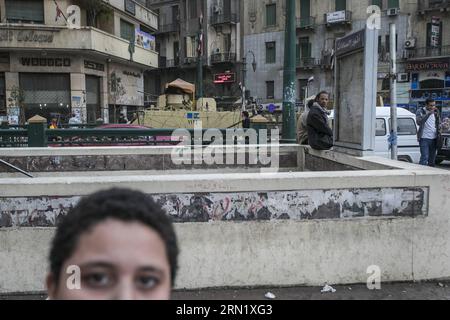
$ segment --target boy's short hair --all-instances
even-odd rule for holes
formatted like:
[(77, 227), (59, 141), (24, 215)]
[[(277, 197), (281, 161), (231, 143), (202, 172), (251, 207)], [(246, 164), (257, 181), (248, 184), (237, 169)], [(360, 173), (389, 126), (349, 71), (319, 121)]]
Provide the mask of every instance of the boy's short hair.
[(68, 213), (61, 221), (58, 226), (55, 236), (52, 242), (49, 258), (50, 262), (50, 270), (56, 282), (58, 284), (64, 262), (71, 257), (75, 251), (81, 236), (90, 231), (99, 224), (109, 219), (113, 219), (125, 222), (138, 222), (148, 227), (156, 232), (164, 242), (168, 259), (170, 265), (171, 279), (172, 286), (174, 285), (178, 264), (177, 266), (178, 249), (176, 235), (171, 221), (164, 210), (149, 196), (141, 192), (127, 189), (121, 189), (116, 188), (98, 192), (84, 198), (72, 209)]

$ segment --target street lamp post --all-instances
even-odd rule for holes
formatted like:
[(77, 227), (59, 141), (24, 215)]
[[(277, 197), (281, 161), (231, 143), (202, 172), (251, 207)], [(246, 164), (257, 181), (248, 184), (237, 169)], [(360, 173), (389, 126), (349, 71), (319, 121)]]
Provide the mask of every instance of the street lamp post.
[(296, 143), (296, 128), (295, 113), (296, 91), (296, 49), (295, 45), (296, 41), (296, 33), (295, 0), (286, 0), (286, 6), (285, 49), (284, 64), (283, 87), (283, 122), (282, 143)]
[(256, 60), (256, 58), (254, 52), (250, 50), (250, 51), (247, 52), (242, 59), (243, 66), (242, 75), (242, 111), (245, 111), (246, 109), (246, 99), (245, 95), (246, 89), (246, 83), (247, 65), (247, 57), (248, 53), (251, 53), (253, 55), (253, 59), (252, 66), (254, 72), (256, 72), (257, 65)]

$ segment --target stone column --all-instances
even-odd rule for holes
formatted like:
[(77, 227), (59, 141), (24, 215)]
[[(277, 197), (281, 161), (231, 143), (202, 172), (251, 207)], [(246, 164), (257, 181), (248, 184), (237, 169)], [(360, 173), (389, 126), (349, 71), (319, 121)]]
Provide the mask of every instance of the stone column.
[(72, 112), (79, 113), (80, 115), (80, 119), (83, 123), (87, 123), (87, 118), (86, 95), (86, 79), (85, 74), (81, 73), (71, 73), (71, 102)]
[(15, 72), (16, 73), (6, 72), (5, 73), (6, 101), (7, 111), (7, 115), (10, 116), (10, 104), (9, 99), (11, 96), (11, 92), (13, 91), (14, 87), (19, 87), (19, 73)]

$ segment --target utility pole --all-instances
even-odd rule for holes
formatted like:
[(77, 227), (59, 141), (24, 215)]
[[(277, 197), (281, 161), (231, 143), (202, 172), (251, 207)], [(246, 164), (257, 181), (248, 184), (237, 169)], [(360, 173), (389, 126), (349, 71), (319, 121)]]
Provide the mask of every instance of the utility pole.
[(396, 50), (396, 26), (393, 22), (390, 25), (390, 64), (391, 62), (390, 71), (390, 97), (391, 119), (391, 133), (390, 137), (391, 153), (391, 160), (398, 160), (397, 129), (397, 83)]
[(246, 55), (242, 58), (243, 68), (242, 73), (243, 77), (241, 85), (242, 87), (242, 111), (245, 111), (246, 109), (246, 101), (245, 96), (246, 86), (246, 82), (247, 66)]
[(199, 18), (199, 22), (198, 43), (198, 48), (197, 53), (198, 57), (197, 62), (197, 86), (196, 90), (197, 94), (197, 101), (203, 98), (203, 13), (202, 13)]
[(296, 31), (295, 0), (286, 0), (286, 14), (285, 41), (284, 52), (285, 50), (284, 63), (283, 90), (283, 122), (282, 143), (296, 144), (296, 118), (295, 114), (296, 92)]

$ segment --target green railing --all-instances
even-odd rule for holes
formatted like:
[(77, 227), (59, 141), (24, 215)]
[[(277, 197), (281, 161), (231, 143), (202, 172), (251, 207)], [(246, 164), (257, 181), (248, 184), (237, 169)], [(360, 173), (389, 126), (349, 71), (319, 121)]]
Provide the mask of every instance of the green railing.
[(26, 129), (17, 128), (14, 128), (10, 129), (0, 129), (0, 148), (9, 148), (28, 147), (28, 130)]
[[(168, 146), (184, 144), (185, 145), (207, 145), (212, 143), (211, 139), (207, 140), (204, 139), (207, 129), (101, 129), (97, 128), (93, 129), (46, 129), (42, 124), (31, 124), (26, 128), (0, 129), (0, 147), (6, 148), (19, 147), (78, 147), (101, 146)], [(241, 143), (246, 140), (235, 137), (239, 132), (234, 129), (218, 129), (225, 145), (226, 144)], [(255, 133), (259, 135), (259, 131), (267, 126), (258, 126)], [(270, 138), (270, 130), (268, 133)]]

